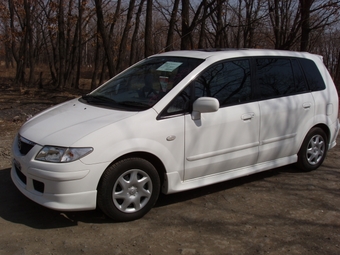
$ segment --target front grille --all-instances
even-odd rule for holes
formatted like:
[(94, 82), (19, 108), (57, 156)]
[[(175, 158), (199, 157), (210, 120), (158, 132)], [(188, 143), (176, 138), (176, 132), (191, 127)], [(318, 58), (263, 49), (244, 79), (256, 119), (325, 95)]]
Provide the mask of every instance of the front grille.
[(28, 140), (19, 135), (18, 138), (18, 145), (17, 143), (20, 153), (23, 155), (25, 155), (34, 147), (35, 143)]

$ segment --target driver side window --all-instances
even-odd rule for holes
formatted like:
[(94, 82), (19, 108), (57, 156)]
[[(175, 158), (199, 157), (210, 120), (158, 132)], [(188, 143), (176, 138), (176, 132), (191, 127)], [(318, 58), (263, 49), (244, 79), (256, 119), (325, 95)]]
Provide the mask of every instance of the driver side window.
[(243, 103), (250, 100), (251, 96), (250, 64), (248, 58), (243, 60), (231, 60), (218, 63), (211, 66), (206, 69), (194, 82), (195, 86), (195, 98), (204, 97), (214, 97), (218, 99), (221, 107), (231, 105)]

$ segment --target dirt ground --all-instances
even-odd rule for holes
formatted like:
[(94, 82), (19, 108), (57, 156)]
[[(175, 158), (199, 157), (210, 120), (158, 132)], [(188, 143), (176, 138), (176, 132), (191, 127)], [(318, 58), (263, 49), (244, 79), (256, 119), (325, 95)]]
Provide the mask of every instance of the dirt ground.
[(59, 212), (48, 209), (36, 204), (25, 197), (17, 190), (10, 178), (10, 146), (16, 133), (26, 118), (52, 105), (72, 97), (70, 94), (37, 94), (33, 92), (9, 90), (4, 84), (0, 89), (0, 246), (0, 255), (65, 254), (179, 254), (187, 255), (200, 254), (282, 254), (335, 255), (340, 253), (340, 145), (330, 150), (324, 164), (317, 170), (309, 173), (299, 172), (291, 165), (251, 176), (190, 191), (166, 196), (162, 195), (155, 207), (143, 219), (126, 223), (114, 223), (103, 215), (99, 210), (83, 212)]

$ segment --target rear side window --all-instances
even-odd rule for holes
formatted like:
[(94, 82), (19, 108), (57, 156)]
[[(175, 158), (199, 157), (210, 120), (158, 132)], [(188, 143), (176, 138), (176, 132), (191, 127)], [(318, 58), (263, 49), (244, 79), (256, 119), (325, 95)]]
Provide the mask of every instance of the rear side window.
[(244, 59), (242, 60), (231, 60), (214, 64), (206, 69), (194, 82), (195, 92), (195, 98), (207, 96), (208, 97), (214, 97), (219, 100), (220, 106), (224, 106), (237, 104), (244, 103), (250, 100), (251, 96), (250, 64), (249, 59)]
[(311, 91), (319, 91), (325, 89), (325, 84), (323, 79), (321, 75), (319, 70), (316, 65), (312, 60), (306, 59), (299, 59), (299, 61), (305, 74), (306, 79), (309, 87)]
[(291, 59), (292, 66), (294, 75), (294, 79), (296, 88), (296, 93), (300, 93), (309, 92), (310, 90), (308, 86), (306, 81), (305, 76), (299, 63), (297, 59)]
[(294, 94), (296, 93), (296, 89), (294, 76), (291, 64), (290, 59), (280, 58), (260, 58), (256, 60), (257, 74), (257, 81), (260, 91), (262, 99), (284, 96)]

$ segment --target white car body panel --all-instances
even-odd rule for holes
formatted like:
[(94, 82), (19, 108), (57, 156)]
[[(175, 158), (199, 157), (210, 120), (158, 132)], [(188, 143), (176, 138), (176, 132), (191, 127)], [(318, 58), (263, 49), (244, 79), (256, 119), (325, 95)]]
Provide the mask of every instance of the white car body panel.
[(259, 156), (258, 163), (269, 161), (278, 158), (286, 157), (297, 153), (304, 138), (314, 123), (314, 100), (310, 93), (305, 93), (303, 94), (266, 100), (264, 100), (259, 102), (261, 115), (260, 140)]
[[(37, 143), (47, 145), (56, 145), (56, 141), (58, 146), (70, 146), (87, 135), (98, 130), (108, 125), (137, 114), (136, 112), (116, 111), (84, 104), (79, 102), (78, 99), (74, 99), (58, 106), (47, 110), (44, 114), (40, 114), (31, 119), (21, 128), (20, 133), (23, 137), (29, 136), (31, 140)], [(30, 131), (34, 129), (34, 133)]]
[(216, 112), (202, 114), (201, 120), (192, 120), (190, 115), (185, 115), (186, 130), (185, 141), (185, 154), (186, 158), (185, 165), (185, 180), (206, 176), (250, 165), (256, 164), (258, 156), (259, 136), (260, 121), (259, 106), (258, 102), (243, 104), (234, 106), (221, 108)]

